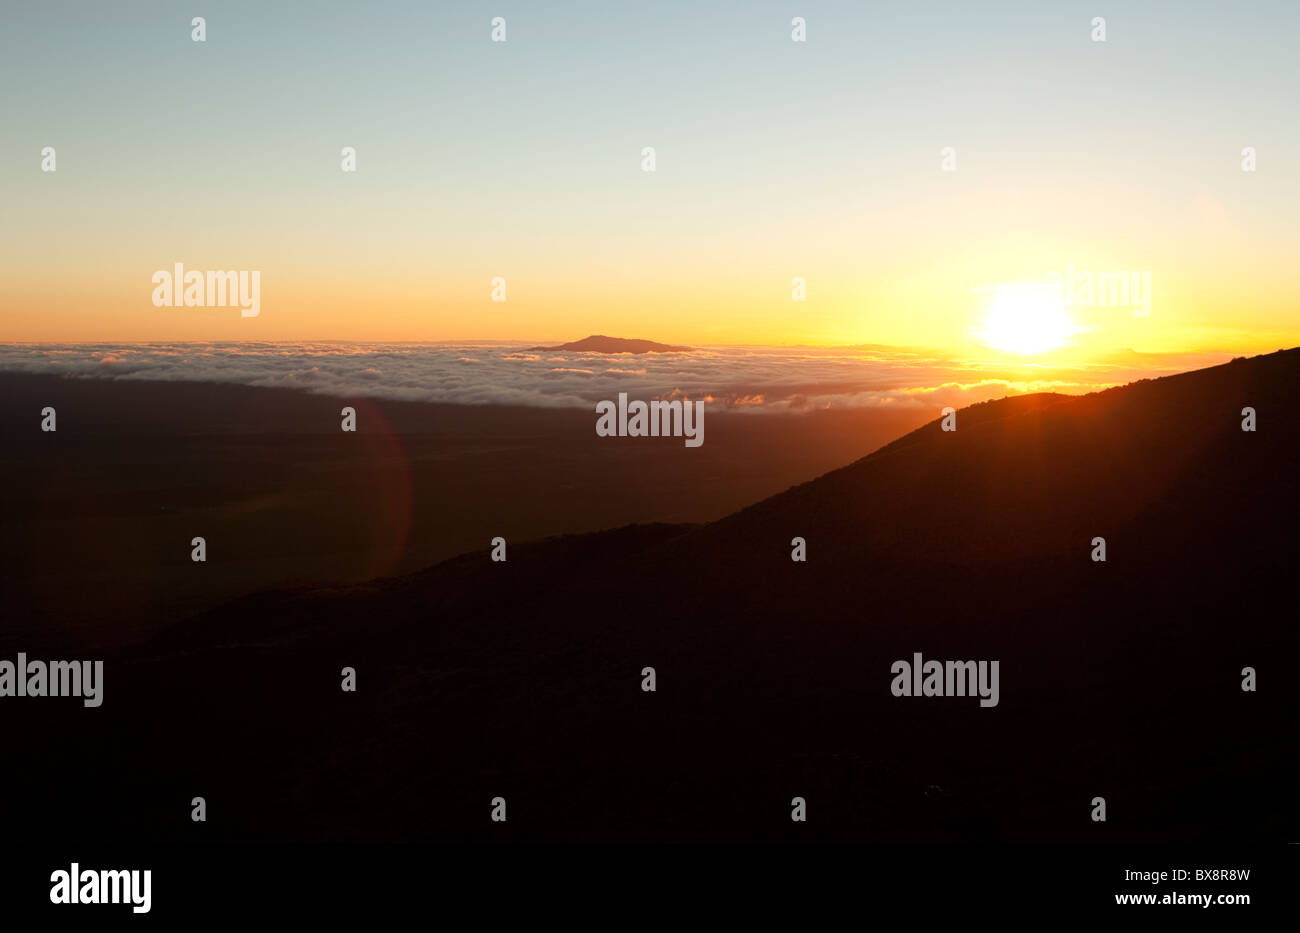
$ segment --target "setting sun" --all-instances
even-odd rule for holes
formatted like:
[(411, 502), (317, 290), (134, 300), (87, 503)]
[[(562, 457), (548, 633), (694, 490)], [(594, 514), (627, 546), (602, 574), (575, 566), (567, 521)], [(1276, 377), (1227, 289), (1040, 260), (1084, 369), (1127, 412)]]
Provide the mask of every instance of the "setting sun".
[(1068, 345), (1076, 329), (1063, 303), (1059, 288), (1038, 284), (1014, 284), (996, 287), (993, 293), (977, 335), (984, 344), (992, 348), (1025, 355), (1045, 352)]

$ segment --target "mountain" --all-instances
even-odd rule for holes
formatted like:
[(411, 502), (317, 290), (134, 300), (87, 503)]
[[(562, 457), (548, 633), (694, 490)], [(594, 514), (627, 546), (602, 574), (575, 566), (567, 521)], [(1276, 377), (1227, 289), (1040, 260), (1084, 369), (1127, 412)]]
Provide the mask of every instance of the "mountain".
[[(201, 791), (220, 818), (204, 830), (220, 839), (897, 841), (1040, 840), (1064, 842), (1294, 840), (1300, 827), (1295, 799), (1298, 695), (1294, 611), (1300, 349), (1076, 397), (1034, 394), (961, 409), (952, 433), (935, 421), (850, 464), (708, 525), (646, 525), (509, 545), (508, 562), (492, 563), (485, 548), (414, 574), (350, 587), (257, 594), (179, 624), (108, 665), (116, 695), (72, 744), (41, 742), (62, 728), (59, 709), (9, 728), (14, 747), (48, 747), (63, 769), (9, 769), (6, 791), (48, 832), (51, 813), (69, 812), (69, 832), (189, 839), (184, 804)], [(895, 697), (894, 662), (923, 658), (999, 662), (999, 703), (987, 709), (974, 697)], [(507, 798), (508, 822), (489, 821), (490, 800)], [(356, 669), (357, 692), (339, 690), (342, 667)], [(790, 821), (793, 797), (806, 799), (807, 823)], [(790, 560), (793, 538), (806, 539), (807, 561)], [(1259, 429), (1242, 431), (1242, 408), (1254, 408)], [(1255, 668), (1259, 689), (1242, 691), (1243, 668)], [(1108, 821), (1093, 822), (1094, 797), (1106, 799)], [(1095, 537), (1106, 538), (1106, 561), (1093, 561)], [(94, 761), (98, 780), (86, 785), (84, 761)], [(657, 679), (654, 693), (641, 689), (649, 666)], [(75, 789), (78, 808), (53, 807)]]
[(673, 346), (646, 340), (611, 337), (600, 335), (592, 335), (580, 340), (553, 346), (539, 346), (528, 348), (534, 351), (567, 351), (611, 354), (628, 353), (633, 354), (679, 352), (694, 352), (694, 348), (682, 346)]

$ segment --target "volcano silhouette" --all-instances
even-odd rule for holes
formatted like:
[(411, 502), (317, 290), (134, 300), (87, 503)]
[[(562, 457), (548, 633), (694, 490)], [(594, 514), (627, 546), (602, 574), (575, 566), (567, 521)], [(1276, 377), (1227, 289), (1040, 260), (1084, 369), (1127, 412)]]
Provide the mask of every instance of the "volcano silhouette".
[(536, 346), (528, 349), (539, 351), (566, 351), (611, 354), (627, 353), (632, 354), (657, 353), (694, 352), (694, 348), (683, 346), (674, 346), (643, 339), (610, 337), (603, 335), (591, 335), (579, 340), (552, 346)]

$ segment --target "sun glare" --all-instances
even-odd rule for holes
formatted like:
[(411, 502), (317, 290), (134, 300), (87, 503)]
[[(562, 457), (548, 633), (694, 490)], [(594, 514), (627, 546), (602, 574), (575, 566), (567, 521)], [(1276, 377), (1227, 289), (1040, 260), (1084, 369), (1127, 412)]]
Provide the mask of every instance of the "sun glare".
[(984, 317), (982, 327), (976, 332), (983, 343), (992, 348), (1023, 355), (1038, 354), (1068, 345), (1076, 329), (1062, 301), (1059, 289), (1039, 284), (1002, 285), (994, 291)]

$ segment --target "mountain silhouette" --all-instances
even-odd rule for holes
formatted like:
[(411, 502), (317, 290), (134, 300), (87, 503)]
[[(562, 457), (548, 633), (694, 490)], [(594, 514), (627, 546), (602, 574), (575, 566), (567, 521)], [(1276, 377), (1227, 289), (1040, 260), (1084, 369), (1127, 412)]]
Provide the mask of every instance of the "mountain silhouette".
[[(960, 409), (953, 432), (934, 421), (853, 463), (708, 525), (645, 525), (509, 545), (507, 562), (492, 562), (485, 548), (411, 575), (351, 587), (257, 594), (176, 625), (120, 662), (118, 695), (83, 744), (58, 755), (94, 755), (106, 785), (79, 792), (78, 827), (184, 839), (192, 828), (173, 810), (200, 787), (221, 819), (204, 828), (209, 837), (236, 839), (1060, 841), (1083, 842), (1294, 839), (1297, 831), (1294, 595), (1300, 349), (1076, 397), (1035, 394)], [(890, 665), (919, 651), (925, 658), (1000, 662), (1000, 703), (983, 709), (974, 697), (895, 697)], [(57, 797), (67, 789), (29, 772), (26, 798)], [(507, 798), (509, 821), (490, 823), (489, 800)], [(343, 666), (357, 670), (357, 692), (338, 689)], [(807, 823), (790, 821), (792, 798), (805, 798)], [(1106, 799), (1107, 822), (1091, 819), (1095, 797)], [(1245, 667), (1256, 669), (1258, 690), (1242, 691)], [(805, 540), (807, 560), (792, 561), (793, 539)], [(1241, 430), (1246, 407), (1255, 409), (1257, 430)], [(1095, 538), (1105, 538), (1106, 561), (1094, 560)]]
[(642, 339), (634, 339), (611, 337), (600, 335), (591, 335), (580, 340), (553, 346), (539, 346), (528, 348), (535, 351), (567, 351), (612, 354), (626, 353), (633, 354), (679, 352), (694, 352), (694, 348), (683, 346), (673, 346)]

